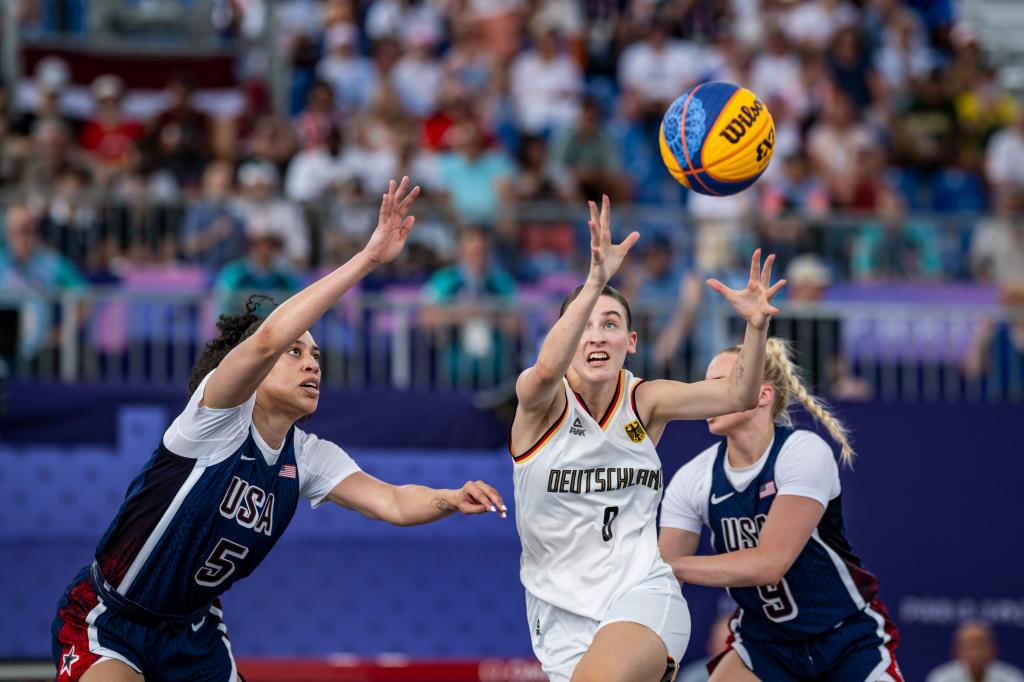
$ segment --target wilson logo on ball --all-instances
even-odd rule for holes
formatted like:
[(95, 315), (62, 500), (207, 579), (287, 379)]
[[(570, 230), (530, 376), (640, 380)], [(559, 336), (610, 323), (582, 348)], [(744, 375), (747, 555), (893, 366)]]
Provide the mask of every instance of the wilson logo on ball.
[(730, 121), (726, 128), (718, 134), (732, 144), (739, 142), (746, 133), (752, 126), (764, 109), (763, 103), (759, 100), (755, 100), (752, 106), (743, 105), (740, 109), (740, 113)]

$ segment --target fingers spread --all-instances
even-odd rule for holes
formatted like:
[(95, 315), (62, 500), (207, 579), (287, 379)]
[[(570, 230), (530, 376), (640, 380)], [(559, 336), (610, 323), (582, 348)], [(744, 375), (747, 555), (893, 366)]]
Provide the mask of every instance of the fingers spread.
[(750, 281), (758, 281), (760, 273), (760, 263), (761, 249), (757, 247), (752, 256), (750, 270)]
[(777, 293), (781, 289), (787, 284), (787, 279), (781, 279), (767, 291), (767, 297), (770, 301)]
[(602, 194), (601, 224), (603, 229), (610, 230), (611, 214), (610, 200), (607, 194)]
[(588, 205), (590, 213), (590, 220), (592, 224), (596, 227), (599, 223), (599, 217), (597, 207), (594, 201), (588, 201)]
[(639, 232), (633, 231), (626, 237), (620, 245), (620, 248), (623, 249), (624, 253), (629, 251), (637, 242), (639, 240), (640, 236)]
[(421, 192), (421, 188), (417, 185), (401, 202), (399, 206), (399, 211), (403, 214), (407, 212), (414, 201)]
[(775, 259), (775, 254), (770, 254), (766, 260), (761, 275), (761, 281), (765, 288), (769, 286), (772, 267)]
[(707, 280), (706, 279), (706, 284), (715, 291), (723, 295), (723, 296), (727, 296), (733, 291), (717, 279), (712, 278)]

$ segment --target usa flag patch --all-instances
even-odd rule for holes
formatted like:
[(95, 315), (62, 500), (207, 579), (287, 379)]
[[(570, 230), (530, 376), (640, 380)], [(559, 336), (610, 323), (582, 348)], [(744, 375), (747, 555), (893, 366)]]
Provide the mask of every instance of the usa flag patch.
[(776, 487), (773, 479), (760, 487), (759, 494), (759, 500), (776, 494)]
[(282, 466), (278, 476), (282, 477), (295, 479), (297, 475), (296, 465), (286, 464)]

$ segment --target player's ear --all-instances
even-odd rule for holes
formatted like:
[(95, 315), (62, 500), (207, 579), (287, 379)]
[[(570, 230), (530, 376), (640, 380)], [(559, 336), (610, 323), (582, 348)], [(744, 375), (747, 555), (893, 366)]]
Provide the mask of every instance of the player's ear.
[(758, 401), (758, 407), (771, 405), (774, 399), (774, 387), (768, 383), (762, 383)]
[(628, 354), (635, 354), (637, 350), (638, 338), (638, 334), (634, 331), (630, 331), (629, 336), (629, 341), (627, 350)]

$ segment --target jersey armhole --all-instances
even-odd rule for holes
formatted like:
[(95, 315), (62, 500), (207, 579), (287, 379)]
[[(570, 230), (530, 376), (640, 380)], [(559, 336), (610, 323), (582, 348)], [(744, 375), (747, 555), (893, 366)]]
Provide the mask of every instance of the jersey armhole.
[(516, 455), (513, 449), (511, 432), (510, 431), (508, 442), (508, 450), (513, 459), (514, 463), (519, 464), (525, 463), (529, 459), (539, 452), (543, 447), (559, 429), (566, 419), (569, 409), (569, 399), (567, 395), (564, 395), (564, 405), (562, 413), (548, 429), (542, 435), (533, 446), (520, 455)]
[(636, 402), (636, 392), (638, 387), (647, 381), (644, 379), (639, 379), (634, 384), (630, 391), (630, 405), (634, 415), (642, 427), (646, 432), (646, 425), (639, 412)]

